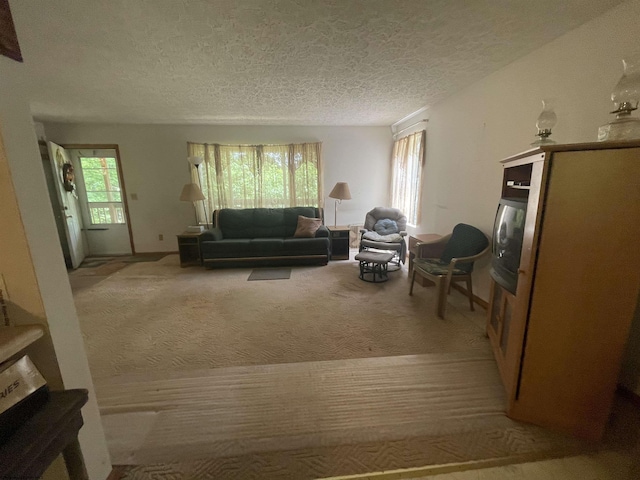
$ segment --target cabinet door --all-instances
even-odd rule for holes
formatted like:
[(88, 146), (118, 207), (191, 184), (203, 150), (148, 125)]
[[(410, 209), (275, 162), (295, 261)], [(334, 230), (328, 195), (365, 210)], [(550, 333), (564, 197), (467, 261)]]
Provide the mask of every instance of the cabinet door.
[(507, 393), (511, 399), (514, 393), (515, 382), (512, 375), (513, 365), (509, 364), (509, 359), (517, 352), (521, 352), (522, 344), (518, 335), (514, 335), (515, 329), (512, 328), (515, 296), (505, 290), (493, 281), (491, 288), (491, 301), (488, 312), (487, 325), (487, 333), (491, 342), (496, 360)]
[(513, 343), (515, 340), (512, 334), (510, 334), (512, 331), (513, 311), (515, 300), (514, 296), (505, 292), (503, 296), (503, 299), (501, 307), (501, 322), (502, 326), (500, 338), (500, 349), (502, 356), (506, 359), (510, 350), (516, 347)]
[(490, 299), (491, 299), (488, 311), (487, 326), (487, 334), (492, 341), (495, 346), (499, 343), (499, 336), (502, 328), (500, 322), (500, 314), (502, 302), (502, 294), (503, 290), (493, 280), (491, 286)]

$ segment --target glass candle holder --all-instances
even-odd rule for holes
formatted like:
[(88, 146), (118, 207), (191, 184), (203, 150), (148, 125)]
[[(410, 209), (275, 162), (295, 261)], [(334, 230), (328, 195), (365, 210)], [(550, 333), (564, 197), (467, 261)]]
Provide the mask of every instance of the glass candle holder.
[(612, 92), (611, 97), (615, 108), (611, 113), (616, 115), (616, 118), (611, 122), (600, 127), (598, 133), (598, 141), (606, 141), (636, 139), (640, 138), (640, 119), (632, 116), (632, 112), (638, 108), (638, 104), (640, 100), (640, 58), (623, 59), (623, 74)]
[(543, 109), (536, 122), (536, 126), (538, 130), (537, 136), (538, 138), (535, 142), (531, 143), (532, 146), (556, 143), (548, 137), (552, 134), (552, 128), (557, 124), (557, 117), (554, 110), (554, 102), (551, 98), (542, 100)]

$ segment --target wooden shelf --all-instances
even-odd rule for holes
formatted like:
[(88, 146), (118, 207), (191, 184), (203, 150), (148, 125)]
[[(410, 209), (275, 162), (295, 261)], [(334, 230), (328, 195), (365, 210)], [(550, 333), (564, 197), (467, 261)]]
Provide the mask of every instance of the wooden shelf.
[(0, 363), (10, 358), (43, 336), (44, 332), (44, 328), (40, 325), (30, 325), (16, 326), (0, 328)]
[(502, 195), (503, 198), (520, 198), (524, 199), (528, 198), (529, 192), (531, 188), (532, 163), (531, 163), (507, 167), (504, 171), (504, 175)]

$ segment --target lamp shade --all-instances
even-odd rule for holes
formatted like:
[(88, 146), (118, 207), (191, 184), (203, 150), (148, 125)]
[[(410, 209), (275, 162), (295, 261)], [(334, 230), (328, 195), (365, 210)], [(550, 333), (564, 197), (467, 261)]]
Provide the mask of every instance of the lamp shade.
[(197, 156), (189, 156), (187, 159), (190, 164), (196, 167), (203, 163), (204, 160), (203, 157)]
[(184, 185), (180, 197), (180, 201), (188, 201), (193, 202), (206, 199), (202, 192), (200, 188), (197, 184), (193, 183), (189, 183)]
[(329, 197), (332, 198), (342, 200), (348, 200), (352, 198), (350, 192), (348, 184), (345, 182), (338, 182), (329, 194)]

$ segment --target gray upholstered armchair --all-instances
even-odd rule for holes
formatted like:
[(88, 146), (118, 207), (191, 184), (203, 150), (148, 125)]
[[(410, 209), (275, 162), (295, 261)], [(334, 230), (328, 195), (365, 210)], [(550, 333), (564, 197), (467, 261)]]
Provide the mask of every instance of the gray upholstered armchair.
[(398, 208), (377, 207), (367, 213), (364, 224), (364, 228), (361, 230), (360, 245), (359, 250), (372, 249), (394, 251), (395, 255), (393, 261), (397, 266), (405, 262), (406, 252), (406, 245), (405, 238), (407, 234), (406, 230), (407, 218)]

